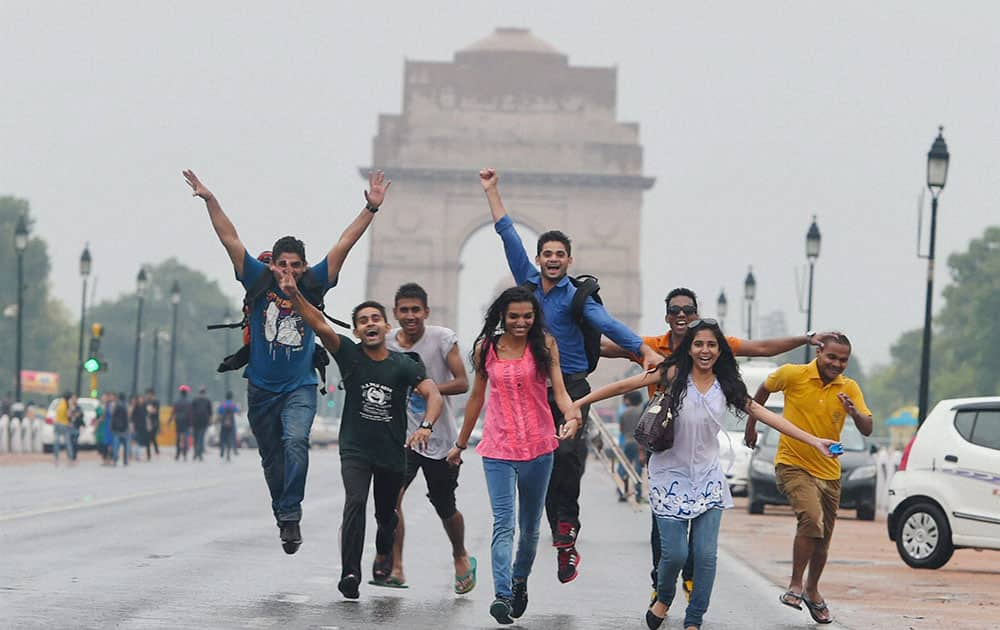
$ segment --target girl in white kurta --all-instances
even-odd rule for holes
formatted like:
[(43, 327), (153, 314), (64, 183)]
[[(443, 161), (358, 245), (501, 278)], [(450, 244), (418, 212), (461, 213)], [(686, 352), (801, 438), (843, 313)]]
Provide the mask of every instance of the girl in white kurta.
[(600, 388), (574, 403), (578, 407), (653, 384), (658, 384), (669, 390), (675, 435), (671, 449), (651, 454), (649, 461), (649, 501), (658, 525), (662, 551), (658, 572), (657, 599), (646, 612), (646, 624), (653, 630), (660, 626), (675, 595), (677, 578), (686, 560), (690, 548), (694, 554), (694, 585), (685, 615), (685, 630), (699, 629), (708, 606), (715, 577), (718, 535), (722, 511), (734, 505), (719, 459), (718, 435), (727, 406), (739, 414), (748, 414), (783, 433), (813, 446), (829, 457), (831, 440), (821, 439), (805, 432), (752, 400), (740, 376), (737, 362), (717, 322), (705, 319), (688, 323), (689, 333), (670, 357), (656, 370), (628, 378)]

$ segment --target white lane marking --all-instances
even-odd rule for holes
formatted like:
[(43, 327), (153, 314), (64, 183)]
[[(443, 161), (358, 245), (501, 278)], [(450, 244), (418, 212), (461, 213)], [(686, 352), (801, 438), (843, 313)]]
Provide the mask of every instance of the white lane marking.
[(227, 480), (181, 487), (168, 488), (135, 493), (124, 496), (46, 508), (35, 510), (4, 515), (0, 515), (0, 522), (58, 513), (80, 509), (91, 508), (124, 502), (154, 496), (170, 494), (194, 490), (201, 490), (221, 486), (232, 481), (228, 479)]

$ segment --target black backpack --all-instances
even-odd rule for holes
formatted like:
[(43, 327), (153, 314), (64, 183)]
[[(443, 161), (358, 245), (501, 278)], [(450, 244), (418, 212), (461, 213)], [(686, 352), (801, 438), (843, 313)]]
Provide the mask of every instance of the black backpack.
[[(243, 302), (243, 317), (240, 322), (232, 323), (212, 324), (207, 326), (208, 330), (239, 328), (244, 329), (249, 327), (251, 306), (255, 300), (261, 297), (269, 290), (278, 288), (272, 273), (266, 269), (245, 294)], [(325, 313), (324, 302), (325, 284), (315, 277), (311, 270), (307, 268), (298, 282), (299, 290), (309, 303), (319, 309), (326, 319), (343, 328), (350, 329), (350, 325)], [(223, 359), (216, 370), (220, 373), (240, 369), (248, 364), (250, 357), (250, 346), (247, 342), (239, 350)], [(316, 343), (313, 356), (313, 366), (319, 373), (321, 382), (320, 393), (326, 395), (326, 368), (330, 361), (328, 353), (323, 346)]]
[[(584, 348), (588, 363), (588, 373), (592, 373), (596, 369), (600, 356), (600, 344), (602, 335), (601, 331), (595, 328), (586, 321), (583, 316), (585, 300), (590, 296), (599, 304), (603, 305), (603, 301), (599, 293), (600, 289), (598, 280), (594, 275), (582, 274), (578, 276), (568, 276), (571, 283), (576, 289), (570, 308), (572, 319), (581, 330), (584, 340)], [(533, 292), (537, 289), (538, 285), (534, 282), (528, 281), (523, 284)]]

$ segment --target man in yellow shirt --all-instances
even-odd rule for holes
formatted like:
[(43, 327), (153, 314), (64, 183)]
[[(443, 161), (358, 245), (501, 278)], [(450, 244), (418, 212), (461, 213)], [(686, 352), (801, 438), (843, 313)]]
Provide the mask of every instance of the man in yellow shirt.
[(74, 459), (73, 445), (70, 438), (71, 428), (69, 413), (69, 399), (72, 393), (66, 392), (60, 397), (54, 410), (53, 427), (54, 431), (52, 449), (54, 454), (55, 462), (58, 466), (60, 449), (65, 448), (67, 452), (67, 457), (71, 464)]
[[(800, 610), (804, 602), (815, 622), (822, 624), (831, 623), (832, 617), (824, 598), (819, 594), (818, 583), (826, 563), (840, 499), (841, 479), (839, 459), (817, 457), (782, 435), (774, 459), (778, 489), (786, 495), (797, 517), (797, 529), (793, 546), (793, 568), (788, 590), (779, 597), (781, 603)], [(843, 375), (851, 354), (851, 343), (845, 335), (837, 333), (825, 337), (815, 360), (805, 365), (786, 364), (770, 375), (753, 398), (763, 406), (772, 392), (783, 391), (785, 400), (783, 415), (796, 426), (819, 437), (838, 440), (847, 416), (851, 417), (859, 431), (866, 436), (872, 433), (873, 420), (860, 388), (855, 381)], [(756, 444), (757, 436), (754, 419), (748, 418), (745, 433), (745, 443), (752, 447)], [(808, 566), (809, 573), (803, 589), (803, 577)]]

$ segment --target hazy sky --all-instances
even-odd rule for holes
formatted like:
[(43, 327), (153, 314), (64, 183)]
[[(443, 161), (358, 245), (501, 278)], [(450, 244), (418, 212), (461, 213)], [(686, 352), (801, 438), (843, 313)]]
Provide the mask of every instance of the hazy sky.
[[(642, 241), (644, 333), (661, 332), (663, 293), (674, 285), (688, 285), (700, 294), (709, 316), (722, 286), (731, 301), (727, 329), (737, 333), (743, 279), (751, 263), (758, 282), (758, 311), (784, 309), (792, 332), (805, 328), (805, 316), (797, 312), (794, 269), (804, 264), (804, 235), (814, 213), (824, 238), (815, 277), (815, 328), (844, 328), (867, 364), (887, 359), (889, 345), (902, 330), (922, 326), (925, 262), (915, 257), (917, 199), (925, 181), (926, 154), (941, 123), (953, 158), (939, 213), (937, 287), (948, 281), (944, 260), (996, 220), (1000, 191), (999, 6), (991, 2), (797, 2), (721, 3), (495, 2), (170, 2), (7, 2), (0, 5), (0, 192), (27, 198), (52, 251), (54, 292), (77, 312), (79, 296), (78, 256), (89, 240), (101, 299), (132, 291), (139, 266), (175, 255), (214, 278), (236, 299), (241, 293), (199, 201), (191, 199), (179, 171), (192, 167), (219, 196), (250, 249), (262, 249), (283, 233), (302, 234), (313, 257), (326, 250), (363, 203), (357, 167), (369, 163), (378, 113), (401, 110), (403, 59), (442, 60), (501, 26), (525, 27), (569, 56), (572, 65), (618, 66), (619, 120), (639, 123), (646, 170), (658, 183), (645, 197)], [(341, 285), (326, 303), (342, 314), (362, 298), (369, 244), (363, 240), (349, 258)], [(494, 251), (467, 247), (466, 268), (503, 264), (498, 242)]]

